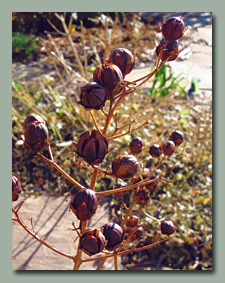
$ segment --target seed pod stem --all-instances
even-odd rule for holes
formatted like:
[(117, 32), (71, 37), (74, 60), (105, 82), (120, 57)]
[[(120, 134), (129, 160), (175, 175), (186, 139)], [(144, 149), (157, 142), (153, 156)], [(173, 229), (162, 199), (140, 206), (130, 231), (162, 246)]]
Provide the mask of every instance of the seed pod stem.
[(66, 178), (79, 188), (81, 189), (85, 189), (85, 187), (80, 184), (80, 183), (76, 181), (69, 175), (59, 166), (53, 161), (47, 158), (40, 153), (38, 151), (37, 155), (41, 157), (43, 160), (48, 162), (56, 169)]
[(121, 225), (120, 225), (123, 230), (125, 224), (127, 220), (127, 219), (131, 213), (133, 207), (136, 202), (136, 200), (137, 199), (133, 198), (131, 203), (127, 211), (126, 212), (126, 213), (122, 221)]
[(117, 270), (118, 270), (118, 254), (114, 254), (114, 269)]
[[(57, 253), (70, 259), (74, 260), (74, 256), (70, 255), (60, 251), (54, 247), (49, 244), (38, 236), (37, 235), (37, 234), (33, 232), (27, 227), (18, 214), (18, 210), (20, 209), (14, 210), (16, 209), (12, 208), (12, 212), (13, 212), (16, 218), (14, 221), (18, 222), (19, 225), (28, 233), (35, 239), (53, 251)], [(19, 209), (21, 207), (20, 205)]]
[(134, 123), (132, 122), (131, 122), (125, 126), (129, 126), (129, 130), (127, 132), (120, 134), (116, 136), (112, 136), (107, 139), (109, 140), (116, 139), (124, 136), (137, 130), (148, 124), (148, 121), (145, 121), (144, 123), (137, 127), (132, 130), (130, 129), (131, 123)]
[(97, 130), (101, 133), (101, 131), (98, 126), (97, 122), (94, 115), (91, 110), (89, 112), (95, 126)]

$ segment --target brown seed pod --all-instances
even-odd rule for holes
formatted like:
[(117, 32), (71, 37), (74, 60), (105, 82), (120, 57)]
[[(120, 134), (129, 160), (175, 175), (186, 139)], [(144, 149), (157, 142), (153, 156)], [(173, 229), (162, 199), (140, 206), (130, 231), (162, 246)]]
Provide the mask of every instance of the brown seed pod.
[(34, 114), (30, 114), (25, 120), (24, 125), (25, 130), (24, 139), (24, 144), (25, 148), (32, 150), (34, 152), (43, 151), (43, 149), (49, 145), (49, 137), (48, 130), (43, 119), (38, 115)]
[(83, 189), (79, 191), (78, 192), (75, 196), (71, 196), (71, 200), (70, 207), (73, 212), (77, 217), (80, 221), (85, 221), (90, 219), (95, 213), (97, 209), (98, 205), (98, 201), (96, 195), (94, 191), (89, 189)]
[(96, 130), (93, 130), (91, 134), (87, 131), (82, 133), (79, 138), (77, 148), (77, 152), (78, 156), (83, 158), (90, 164), (97, 164), (102, 163), (105, 156), (108, 152), (108, 141), (105, 136)]
[(95, 109), (98, 110), (105, 105), (106, 98), (106, 94), (104, 90), (101, 85), (100, 85), (95, 82), (91, 82), (80, 88), (80, 101), (78, 101), (78, 103), (85, 107), (86, 111), (87, 110)]
[[(154, 182), (150, 183), (146, 185), (145, 186), (147, 190), (151, 191), (155, 190), (158, 185), (158, 181), (157, 180)], [(157, 178), (153, 176), (152, 175), (149, 179), (149, 180), (153, 180)], [(143, 175), (143, 178), (146, 178), (148, 176)]]
[[(115, 195), (118, 197), (122, 198), (126, 195), (127, 191), (122, 191), (120, 192), (115, 192)], [(126, 184), (122, 184), (121, 182), (118, 183), (113, 186), (113, 189), (116, 189), (121, 188), (126, 186)]]
[(173, 141), (176, 147), (177, 146), (178, 146), (183, 142), (184, 138), (183, 133), (181, 131), (177, 130), (173, 132), (172, 132), (171, 136), (170, 134), (169, 140)]
[(151, 199), (150, 195), (149, 197), (149, 192), (146, 190), (142, 188), (141, 188), (135, 191), (135, 193), (134, 198), (135, 196), (136, 202), (136, 203), (140, 205), (140, 206), (144, 206), (147, 205), (147, 204)]
[(143, 227), (139, 227), (136, 232), (135, 232), (131, 238), (133, 240), (137, 240), (143, 237), (144, 233), (144, 231)]
[(149, 152), (152, 157), (159, 158), (162, 153), (162, 148), (157, 144), (152, 144), (154, 145), (150, 146)]
[(23, 128), (25, 129), (27, 125), (33, 122), (36, 122), (45, 123), (42, 117), (36, 114), (33, 113), (28, 116), (26, 118), (24, 122)]
[(167, 141), (167, 142), (163, 144), (162, 149), (162, 150), (164, 154), (164, 155), (169, 156), (170, 156), (174, 153), (175, 147), (175, 145), (173, 141)]
[(172, 234), (176, 231), (177, 227), (174, 225), (172, 221), (164, 220), (163, 220), (160, 225), (162, 235), (163, 234), (169, 235), (168, 236)]
[(166, 38), (168, 40), (177, 40), (181, 38), (183, 36), (184, 32), (184, 23), (182, 19), (183, 18), (175, 17), (171, 17), (165, 20), (164, 21), (162, 25), (162, 33), (165, 39)]
[(91, 256), (100, 252), (104, 249), (105, 245), (106, 242), (105, 237), (101, 232), (96, 229), (90, 228), (91, 229), (86, 229), (83, 233), (80, 238), (80, 244), (79, 248), (85, 253), (90, 256)]
[(108, 250), (112, 250), (117, 246), (122, 243), (123, 239), (123, 231), (121, 227), (116, 223), (112, 222), (108, 222), (110, 223), (106, 223), (102, 228), (103, 228), (103, 234), (105, 237), (107, 241), (106, 247), (104, 247)]
[(176, 59), (178, 57), (179, 53), (178, 49), (179, 45), (178, 41), (177, 40), (173, 40), (169, 41), (167, 45), (165, 47), (166, 40), (164, 37), (160, 42), (158, 46), (156, 48), (155, 52), (158, 58), (161, 51), (162, 50), (163, 50), (161, 56), (161, 60), (164, 61), (168, 59), (168, 61), (172, 61)]
[(131, 153), (135, 155), (138, 154), (142, 152), (143, 142), (141, 138), (139, 137), (134, 137), (129, 144), (129, 149)]
[(135, 65), (135, 57), (131, 52), (131, 51), (125, 48), (118, 48), (114, 50), (111, 53), (107, 62), (110, 63), (117, 65), (120, 69), (123, 75), (123, 78), (132, 71)]
[(136, 158), (132, 155), (120, 155), (118, 158), (113, 160), (112, 165), (112, 172), (115, 177), (122, 179), (127, 179), (131, 178), (136, 175), (139, 169), (139, 164)]
[(12, 176), (12, 201), (17, 201), (21, 192), (22, 192), (21, 180), (20, 179), (17, 175), (13, 173)]
[(139, 218), (137, 216), (133, 215), (132, 215), (128, 217), (127, 222), (126, 221), (127, 227), (128, 227), (132, 228), (138, 225), (139, 221)]
[(102, 86), (105, 91), (107, 98), (111, 100), (118, 94), (123, 90), (123, 76), (121, 71), (118, 66), (117, 66), (113, 64), (104, 64), (99, 66), (95, 69), (95, 70), (93, 74), (93, 81), (97, 83)]

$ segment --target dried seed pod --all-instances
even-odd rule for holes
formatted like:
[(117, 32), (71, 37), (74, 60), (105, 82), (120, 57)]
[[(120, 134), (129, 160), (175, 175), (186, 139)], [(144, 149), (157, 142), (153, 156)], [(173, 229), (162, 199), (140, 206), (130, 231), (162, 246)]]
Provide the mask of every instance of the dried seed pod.
[(33, 122), (36, 122), (45, 123), (42, 117), (36, 114), (33, 113), (28, 116), (26, 118), (24, 122), (23, 128), (25, 129), (27, 125)]
[(142, 152), (143, 143), (141, 138), (139, 137), (134, 137), (129, 144), (129, 149), (131, 153), (135, 155), (136, 154), (138, 154)]
[(164, 220), (163, 220), (160, 225), (162, 235), (163, 234), (165, 234), (169, 236), (169, 235), (173, 234), (176, 230), (177, 229), (175, 225), (174, 225), (172, 221)]
[(136, 158), (132, 155), (120, 155), (118, 158), (113, 160), (112, 165), (112, 172), (115, 177), (122, 179), (127, 179), (131, 178), (136, 175), (139, 169), (139, 164)]
[(175, 145), (175, 146), (179, 146), (183, 141), (184, 137), (183, 138), (183, 133), (181, 131), (177, 130), (173, 132), (172, 133), (169, 138), (169, 140), (173, 141)]
[(139, 218), (137, 217), (138, 216), (133, 215), (129, 216), (126, 223), (128, 227), (132, 228), (138, 225), (139, 221)]
[(136, 203), (140, 205), (140, 206), (144, 206), (147, 205), (147, 204), (150, 200), (151, 199), (149, 195), (149, 192), (141, 188), (135, 191), (135, 196), (134, 196), (136, 200)]
[(164, 38), (160, 41), (159, 45), (156, 48), (155, 52), (157, 56), (158, 57), (161, 51), (162, 50), (161, 60), (164, 61), (168, 59), (168, 61), (172, 61), (176, 59), (178, 57), (179, 53), (178, 49), (179, 45), (178, 41), (177, 40), (173, 40), (169, 41), (167, 45), (165, 47), (166, 39)]
[(117, 246), (122, 243), (123, 239), (123, 231), (121, 227), (116, 223), (112, 222), (110, 222), (106, 224), (102, 227), (103, 229), (103, 234), (105, 237), (107, 241), (106, 247), (104, 247), (108, 250), (112, 250)]
[[(123, 198), (126, 194), (127, 191), (123, 191), (121, 192), (115, 192), (115, 195), (118, 197)], [(121, 183), (121, 182), (118, 183), (113, 186), (113, 189), (116, 189), (121, 188), (126, 186), (126, 185)]]
[(162, 153), (162, 148), (157, 144), (152, 144), (154, 145), (150, 146), (149, 152), (152, 157), (159, 158)]
[(143, 237), (144, 233), (144, 231), (143, 227), (139, 227), (136, 232), (135, 232), (131, 238), (133, 240), (137, 240)]
[(95, 213), (97, 209), (98, 205), (98, 201), (96, 195), (94, 191), (89, 189), (83, 189), (79, 191), (78, 192), (75, 196), (71, 196), (71, 200), (70, 207), (73, 212), (77, 217), (80, 221), (82, 221), (89, 220)]
[(177, 40), (183, 36), (184, 32), (184, 23), (182, 19), (183, 18), (175, 17), (171, 17), (166, 20), (164, 18), (164, 21), (162, 25), (162, 33), (164, 37), (168, 40)]
[(118, 48), (114, 50), (111, 53), (107, 62), (110, 63), (117, 65), (120, 69), (123, 75), (123, 78), (132, 71), (135, 65), (135, 57), (131, 52), (131, 51), (125, 48)]
[(87, 131), (82, 133), (79, 138), (77, 148), (77, 152), (78, 156), (83, 158), (90, 164), (95, 164), (102, 163), (105, 156), (108, 152), (108, 142), (105, 136), (96, 130), (93, 130), (91, 134)]
[[(154, 182), (150, 183), (146, 185), (145, 186), (147, 190), (151, 191), (155, 190), (158, 185), (158, 181), (157, 180)], [(149, 180), (153, 180), (157, 178), (153, 176), (150, 176)], [(144, 175), (143, 174), (143, 178), (146, 178), (148, 176)]]
[(96, 229), (90, 228), (91, 229), (86, 229), (82, 234), (80, 238), (80, 244), (79, 248), (85, 253), (90, 256), (91, 256), (100, 252), (104, 249), (105, 245), (106, 242), (105, 237), (101, 232)]
[(24, 139), (24, 144), (25, 148), (30, 149), (35, 152), (40, 151), (41, 151), (46, 147), (49, 145), (49, 137), (48, 130), (43, 119), (38, 115), (34, 114), (30, 114), (25, 120), (24, 125), (25, 130)]
[(167, 141), (167, 142), (163, 144), (162, 149), (162, 150), (164, 154), (164, 155), (169, 156), (170, 156), (174, 153), (175, 147), (175, 145), (173, 141)]
[(121, 71), (118, 66), (117, 66), (113, 64), (104, 64), (99, 66), (95, 69), (95, 70), (93, 74), (93, 81), (97, 83), (102, 86), (105, 91), (107, 98), (111, 100), (118, 94), (123, 90), (123, 76)]
[(105, 105), (106, 98), (106, 94), (104, 90), (101, 85), (100, 85), (95, 82), (91, 82), (80, 88), (80, 101), (77, 102), (86, 108), (85, 109), (89, 110), (94, 109), (98, 110)]
[(15, 174), (13, 172), (12, 177), (12, 201), (14, 201), (18, 200), (20, 194), (22, 190), (21, 181), (19, 177)]

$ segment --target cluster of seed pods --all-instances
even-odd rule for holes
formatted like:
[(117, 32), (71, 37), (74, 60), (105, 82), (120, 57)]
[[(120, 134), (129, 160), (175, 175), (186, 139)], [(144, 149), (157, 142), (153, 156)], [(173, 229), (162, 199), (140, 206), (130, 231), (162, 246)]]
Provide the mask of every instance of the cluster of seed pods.
[[(125, 48), (118, 48), (112, 51), (105, 64), (98, 66), (93, 73), (93, 82), (88, 83), (80, 88), (80, 101), (77, 102), (87, 110), (101, 110), (105, 105), (107, 100), (113, 101), (125, 90), (124, 80), (125, 76), (131, 72), (135, 65), (135, 57), (132, 52)], [(112, 251), (122, 244), (127, 234), (133, 227), (138, 227), (136, 231), (132, 236), (132, 240), (138, 240), (144, 235), (144, 231), (143, 227), (139, 227), (139, 219), (136, 215), (129, 216), (123, 229), (119, 224), (111, 221), (102, 226), (100, 229), (92, 228), (85, 229), (80, 235), (79, 248), (87, 254), (91, 256), (104, 250)], [(137, 176), (140, 167), (137, 157), (143, 151), (143, 143), (141, 137), (134, 137), (129, 144), (129, 154), (121, 154), (111, 162), (111, 174), (117, 179), (125, 180), (132, 179), (132, 185), (148, 177), (147, 175)], [(106, 155), (109, 151), (109, 142), (105, 135), (96, 130), (91, 132), (87, 131), (83, 132), (79, 137), (76, 150), (76, 155), (90, 165), (98, 165), (103, 162)], [(163, 38), (157, 46), (155, 52), (158, 57), (163, 61), (168, 61), (175, 60), (179, 54), (178, 47), (178, 40), (183, 36), (184, 30), (184, 24), (182, 18), (173, 17), (163, 21), (162, 30)], [(49, 145), (49, 137), (48, 130), (43, 119), (39, 115), (31, 114), (26, 119), (24, 125), (25, 134), (24, 137), (24, 146), (35, 153), (40, 152)], [(76, 195), (71, 196), (70, 208), (77, 218), (81, 222), (90, 220), (96, 212), (99, 203), (95, 191), (87, 188), (78, 191)], [(182, 131), (176, 130), (169, 135), (169, 140), (162, 145), (154, 144), (149, 147), (149, 154), (154, 158), (160, 159), (162, 155), (169, 157), (174, 153), (175, 148), (183, 142), (184, 138)], [(134, 196), (136, 203), (143, 207), (151, 200), (150, 194), (157, 187), (158, 183), (155, 176), (149, 176), (150, 183), (143, 186), (139, 186), (134, 192)], [(16, 202), (22, 190), (20, 178), (13, 173), (12, 180), (12, 200)], [(172, 221), (164, 220), (160, 226), (162, 234), (171, 235), (177, 230)], [(123, 184), (118, 182), (113, 188), (121, 188)], [(123, 197), (125, 192), (116, 193), (118, 197)]]

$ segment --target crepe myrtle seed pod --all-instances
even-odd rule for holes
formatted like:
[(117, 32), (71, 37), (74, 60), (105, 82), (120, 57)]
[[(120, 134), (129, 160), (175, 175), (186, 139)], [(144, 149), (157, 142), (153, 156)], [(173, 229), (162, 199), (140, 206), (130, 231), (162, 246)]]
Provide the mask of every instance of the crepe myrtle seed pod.
[(97, 83), (102, 86), (105, 91), (107, 99), (107, 100), (110, 99), (111, 100), (118, 94), (123, 90), (123, 76), (121, 71), (117, 65), (113, 64), (105, 64), (98, 66), (95, 70), (93, 74), (93, 81)]
[(184, 138), (183, 133), (181, 131), (177, 130), (173, 132), (172, 132), (171, 136), (170, 134), (169, 140), (173, 141), (176, 147), (177, 146), (178, 146), (183, 142)]
[(107, 241), (105, 248), (108, 250), (112, 250), (117, 246), (122, 243), (123, 239), (123, 231), (121, 227), (116, 223), (112, 222), (108, 222), (110, 223), (106, 223), (102, 228), (103, 228), (103, 234), (105, 237)]
[(77, 152), (78, 156), (84, 159), (90, 164), (95, 164), (102, 163), (105, 156), (108, 152), (108, 141), (105, 136), (96, 130), (93, 130), (90, 135), (89, 131), (83, 132), (80, 136), (78, 142), (77, 148)]
[(174, 153), (175, 147), (175, 145), (173, 141), (167, 141), (167, 142), (163, 144), (162, 149), (163, 152), (165, 156), (170, 156)]
[(123, 78), (132, 71), (135, 65), (135, 57), (131, 52), (131, 51), (125, 48), (117, 48), (112, 51), (107, 62), (110, 63), (117, 65), (120, 69), (123, 75)]
[(168, 59), (168, 61), (172, 61), (176, 59), (178, 57), (179, 53), (178, 49), (179, 45), (178, 41), (177, 40), (173, 40), (169, 41), (167, 45), (165, 47), (166, 40), (164, 37), (160, 42), (158, 46), (156, 48), (155, 52), (158, 58), (161, 51), (162, 50), (163, 50), (161, 56), (161, 60), (164, 61)]
[(139, 227), (136, 231), (131, 238), (133, 240), (137, 240), (143, 237), (144, 233), (144, 231), (143, 227)]
[(92, 228), (88, 229), (86, 229), (82, 234), (80, 238), (80, 244), (79, 248), (85, 253), (90, 256), (91, 256), (100, 252), (104, 249), (106, 242), (105, 236), (101, 232), (96, 229)]
[(21, 192), (22, 192), (21, 180), (20, 179), (17, 175), (13, 173), (12, 176), (12, 201), (17, 201)]
[(172, 234), (176, 231), (177, 227), (174, 225), (172, 221), (164, 220), (163, 220), (160, 225), (162, 235), (163, 234), (169, 235), (168, 236)]
[(41, 151), (46, 147), (49, 145), (49, 137), (48, 130), (43, 119), (39, 116), (34, 114), (30, 114), (25, 120), (24, 125), (25, 130), (24, 137), (24, 144), (25, 148), (30, 149), (35, 152), (40, 151)]
[[(155, 190), (158, 185), (158, 181), (157, 180), (153, 182), (146, 185), (145, 186), (147, 190), (151, 191)], [(155, 180), (156, 178), (157, 177), (151, 176), (150, 176), (149, 180)], [(144, 175), (143, 174), (143, 178), (145, 178), (148, 176)]]
[(28, 116), (26, 118), (24, 122), (23, 128), (25, 129), (28, 124), (35, 122), (45, 123), (42, 117), (36, 114), (33, 113)]
[[(115, 195), (118, 197), (123, 198), (126, 194), (127, 191), (122, 191), (120, 192), (115, 192)], [(126, 185), (121, 183), (121, 182), (118, 183), (113, 186), (113, 189), (118, 189), (126, 186)]]
[(137, 173), (139, 169), (139, 164), (136, 158), (132, 155), (120, 155), (118, 158), (113, 160), (112, 165), (112, 172), (115, 177), (122, 179), (128, 179), (134, 177)]
[(162, 148), (157, 144), (152, 144), (154, 145), (150, 146), (149, 152), (152, 157), (159, 158), (162, 153)]
[(101, 85), (100, 85), (95, 82), (91, 82), (80, 88), (80, 101), (78, 101), (78, 103), (85, 107), (86, 111), (87, 110), (95, 109), (98, 110), (105, 105), (106, 98), (106, 94), (104, 90)]
[(138, 154), (142, 152), (143, 142), (141, 138), (139, 137), (134, 137), (129, 144), (129, 149), (131, 153), (135, 155), (136, 154)]
[(162, 25), (162, 33), (165, 39), (170, 40), (177, 40), (181, 38), (183, 36), (185, 27), (182, 18), (176, 17), (171, 17), (165, 20), (165, 18)]
[[(139, 183), (141, 181), (142, 181), (141, 177), (139, 176), (137, 176), (133, 178), (131, 184), (132, 185)], [(139, 186), (139, 188), (143, 188), (143, 186)], [(137, 187), (136, 186), (136, 188), (137, 188)]]
[(96, 195), (94, 191), (89, 189), (83, 189), (79, 191), (78, 191), (76, 195), (74, 196), (71, 195), (71, 198), (70, 207), (73, 212), (80, 221), (85, 221), (90, 219), (95, 213), (97, 209), (98, 205), (98, 201)]
[(149, 195), (149, 192), (148, 191), (141, 188), (142, 189), (137, 189), (139, 190), (135, 191), (135, 195), (136, 203), (140, 205), (140, 206), (144, 206), (147, 205), (147, 204), (150, 200), (151, 199)]
[(139, 221), (139, 218), (137, 216), (133, 215), (132, 215), (128, 217), (127, 222), (126, 221), (127, 227), (128, 227), (132, 228), (138, 225)]

